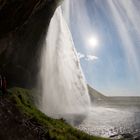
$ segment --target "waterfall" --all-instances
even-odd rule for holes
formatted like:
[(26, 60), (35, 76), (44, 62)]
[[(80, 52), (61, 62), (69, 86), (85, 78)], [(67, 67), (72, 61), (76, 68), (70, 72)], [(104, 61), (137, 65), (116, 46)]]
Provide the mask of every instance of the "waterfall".
[(90, 105), (90, 99), (88, 93), (87, 86), (80, 65), (74, 45), (71, 34), (62, 14), (61, 7), (58, 7), (55, 12), (53, 17), (52, 17), (46, 39), (44, 43), (44, 47), (42, 53), (41, 70), (42, 92), (40, 104), (40, 108), (43, 112), (49, 116), (56, 118), (59, 118), (66, 114), (78, 114), (85, 113), (88, 109)]

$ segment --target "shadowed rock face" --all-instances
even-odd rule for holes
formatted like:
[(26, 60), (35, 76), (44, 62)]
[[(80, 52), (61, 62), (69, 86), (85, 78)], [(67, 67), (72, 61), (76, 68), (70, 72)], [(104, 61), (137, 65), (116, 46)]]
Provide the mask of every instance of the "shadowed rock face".
[(30, 119), (26, 116), (22, 114), (18, 108), (17, 108), (15, 103), (11, 100), (9, 100), (5, 95), (5, 97), (0, 96), (0, 113), (1, 111), (0, 118), (0, 124), (1, 128), (0, 133), (0, 139), (3, 140), (43, 140), (45, 139), (46, 140), (50, 138), (45, 133), (43, 126), (42, 126), (34, 119)]
[(40, 54), (42, 46), (42, 43), (48, 27), (51, 18), (56, 8), (61, 0), (30, 0), (26, 1), (22, 0), (0, 0), (0, 69), (0, 73), (6, 76), (9, 85), (20, 86), (24, 87), (31, 86), (35, 83), (37, 75), (37, 73), (39, 69), (39, 64)]
[(45, 4), (47, 5), (51, 5), (53, 3), (57, 3), (55, 2), (59, 0), (27, 0), (29, 1), (21, 0), (0, 0), (0, 37), (1, 37), (5, 34), (21, 25), (30, 17), (32, 13), (38, 9), (41, 9)]
[(39, 0), (29, 0), (25, 2), (24, 0), (10, 0), (12, 1), (4, 0), (0, 0), (0, 17), (1, 21), (0, 24), (0, 28), (1, 36), (6, 33), (12, 30), (23, 23), (29, 16), (33, 10), (36, 5), (41, 1)]

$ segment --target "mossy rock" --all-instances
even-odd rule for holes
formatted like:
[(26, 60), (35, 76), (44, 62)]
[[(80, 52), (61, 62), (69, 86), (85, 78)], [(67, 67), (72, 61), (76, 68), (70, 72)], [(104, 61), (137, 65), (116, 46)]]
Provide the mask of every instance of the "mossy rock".
[(49, 117), (48, 117), (43, 113), (37, 109), (33, 101), (35, 101), (34, 100), (33, 96), (34, 92), (33, 90), (28, 90), (20, 88), (15, 87), (8, 90), (8, 93), (10, 93), (9, 99), (13, 101), (13, 103), (19, 108), (21, 112), (29, 118), (31, 122), (35, 122), (41, 126), (42, 126), (45, 134), (46, 139), (57, 140), (107, 140), (104, 138), (102, 138), (89, 135), (81, 131), (74, 128), (68, 124), (62, 119), (53, 119)]

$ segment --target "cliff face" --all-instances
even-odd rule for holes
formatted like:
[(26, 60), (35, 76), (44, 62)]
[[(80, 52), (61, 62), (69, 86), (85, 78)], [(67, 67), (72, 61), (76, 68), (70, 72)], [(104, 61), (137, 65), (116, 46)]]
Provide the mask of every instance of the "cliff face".
[(56, 8), (60, 2), (62, 0), (29, 0), (25, 2), (24, 0), (10, 0), (12, 1), (4, 0), (0, 0), (0, 74), (1, 74), (5, 75), (9, 84), (9, 85), (20, 86), (24, 87), (31, 86), (33, 85), (36, 79), (38, 70), (39, 70), (39, 61), (41, 49), (41, 44), (45, 35), (51, 18)]

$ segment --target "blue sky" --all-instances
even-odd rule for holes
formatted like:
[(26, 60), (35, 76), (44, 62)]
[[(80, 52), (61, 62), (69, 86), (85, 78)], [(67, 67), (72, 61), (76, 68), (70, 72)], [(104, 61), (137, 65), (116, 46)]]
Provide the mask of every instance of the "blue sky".
[[(140, 96), (140, 34), (140, 1), (138, 0), (92, 0), (71, 0), (69, 4), (69, 13), (67, 13), (69, 18), (69, 25), (78, 54), (80, 58), (81, 65), (86, 79), (89, 84), (94, 88), (106, 95), (123, 96)], [(92, 48), (88, 42), (89, 38), (95, 38), (99, 41), (97, 46)]]

